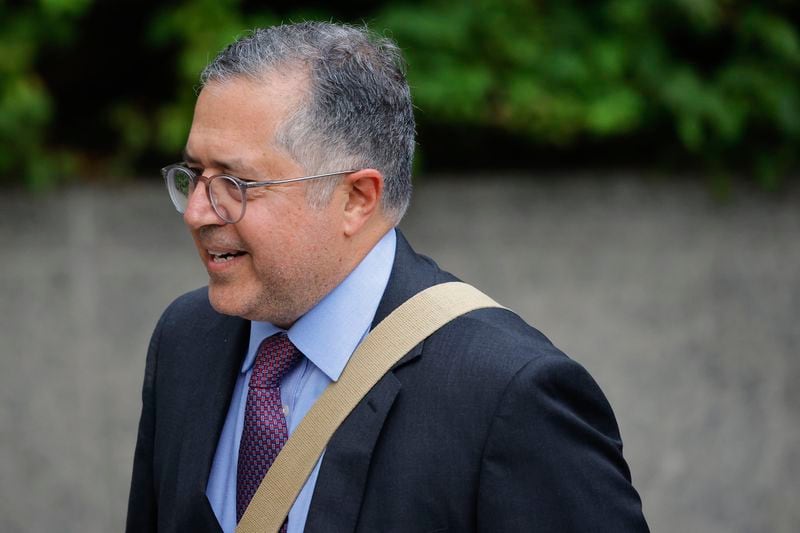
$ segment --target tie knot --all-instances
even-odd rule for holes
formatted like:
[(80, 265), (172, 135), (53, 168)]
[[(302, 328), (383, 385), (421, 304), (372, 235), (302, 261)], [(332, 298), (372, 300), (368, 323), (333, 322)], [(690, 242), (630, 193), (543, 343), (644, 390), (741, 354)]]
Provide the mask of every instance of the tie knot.
[(281, 380), (285, 375), (298, 361), (302, 354), (293, 344), (285, 333), (279, 333), (265, 339), (260, 346), (253, 367), (250, 383), (250, 387), (267, 388), (274, 388), (279, 386)]

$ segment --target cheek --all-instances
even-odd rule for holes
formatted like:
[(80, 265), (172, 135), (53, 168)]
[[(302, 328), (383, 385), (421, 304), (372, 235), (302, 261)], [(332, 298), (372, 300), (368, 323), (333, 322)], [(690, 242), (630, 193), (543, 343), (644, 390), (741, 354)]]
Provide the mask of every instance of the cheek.
[(336, 237), (338, 233), (337, 220), (328, 209), (317, 210), (297, 206), (305, 200), (297, 197), (295, 204), (273, 205), (268, 217), (252, 218), (252, 225), (247, 227), (246, 236), (244, 229), (240, 230), (242, 236), (251, 252), (255, 269), (264, 276), (269, 276), (272, 269), (284, 273), (289, 269), (303, 271), (309, 268), (309, 262), (318, 263), (334, 254)]
[(304, 244), (298, 241), (298, 236), (293, 227), (286, 231), (285, 226), (291, 226), (291, 224), (281, 224), (282, 228), (265, 229), (252, 236), (248, 243), (250, 247), (254, 267), (260, 275), (269, 276), (272, 271), (284, 271), (298, 262), (298, 252), (305, 248)]
[(324, 212), (320, 212), (314, 219), (309, 221), (304, 235), (309, 242), (307, 246), (329, 251), (334, 247), (338, 235), (340, 235), (340, 227), (337, 225), (338, 221), (334, 217), (328, 216)]

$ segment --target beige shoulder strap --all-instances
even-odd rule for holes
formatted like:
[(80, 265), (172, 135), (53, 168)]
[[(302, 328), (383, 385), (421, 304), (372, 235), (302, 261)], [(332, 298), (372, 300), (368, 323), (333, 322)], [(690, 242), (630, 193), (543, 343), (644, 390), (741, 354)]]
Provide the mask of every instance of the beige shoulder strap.
[(373, 329), (352, 355), (339, 380), (329, 385), (289, 438), (265, 476), (236, 528), (236, 533), (273, 533), (278, 531), (294, 501), (334, 432), (353, 409), (390, 368), (414, 347), (452, 319), (476, 309), (491, 307), (503, 307), (470, 285), (459, 282), (450, 282), (431, 287), (415, 295), (396, 309)]

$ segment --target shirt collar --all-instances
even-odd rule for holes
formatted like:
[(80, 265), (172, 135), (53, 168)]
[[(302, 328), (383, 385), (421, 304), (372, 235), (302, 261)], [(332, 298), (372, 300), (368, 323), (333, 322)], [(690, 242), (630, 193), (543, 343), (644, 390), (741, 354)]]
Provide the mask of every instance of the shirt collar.
[[(392, 228), (373, 248), (352, 272), (333, 290), (289, 328), (287, 335), (294, 344), (307, 358), (333, 381), (338, 379), (356, 347), (368, 332), (389, 279), (396, 249), (396, 233)], [(241, 370), (245, 374), (253, 365), (258, 347), (264, 339), (284, 330), (270, 323), (252, 321), (248, 353)]]

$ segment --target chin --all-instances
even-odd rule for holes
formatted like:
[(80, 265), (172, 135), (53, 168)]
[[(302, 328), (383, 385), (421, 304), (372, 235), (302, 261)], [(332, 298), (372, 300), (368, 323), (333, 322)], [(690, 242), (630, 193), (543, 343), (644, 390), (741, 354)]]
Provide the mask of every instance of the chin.
[(264, 290), (259, 285), (241, 286), (212, 280), (209, 281), (208, 291), (209, 301), (214, 310), (221, 314), (243, 318), (247, 320), (269, 322), (275, 325), (286, 329), (316, 303), (316, 301), (311, 302), (307, 305), (286, 299), (281, 298), (274, 294), (264, 294), (258, 290)]
[(279, 326), (286, 322), (280, 313), (276, 313), (263, 309), (263, 305), (259, 306), (246, 296), (252, 297), (252, 293), (231, 290), (228, 288), (217, 287), (212, 282), (209, 286), (209, 300), (212, 307), (215, 311), (221, 314), (237, 317), (248, 320), (269, 322)]
[(210, 304), (214, 310), (221, 314), (245, 318), (248, 313), (244, 298), (238, 297), (235, 292), (218, 286), (213, 282), (209, 284), (208, 293)]

